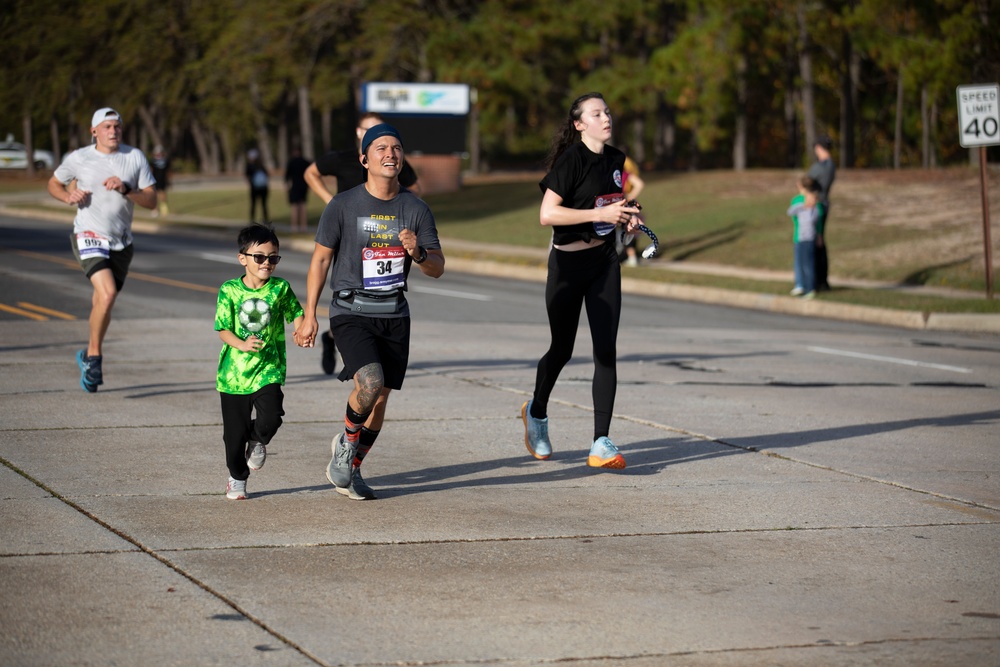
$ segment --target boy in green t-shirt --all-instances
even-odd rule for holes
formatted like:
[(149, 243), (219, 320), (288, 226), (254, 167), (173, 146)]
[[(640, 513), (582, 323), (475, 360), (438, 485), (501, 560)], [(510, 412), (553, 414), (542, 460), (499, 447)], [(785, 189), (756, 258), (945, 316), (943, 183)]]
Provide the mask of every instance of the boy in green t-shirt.
[(245, 274), (224, 283), (220, 288), (214, 327), (224, 344), (220, 353), (216, 388), (220, 392), (227, 466), (230, 474), (226, 494), (229, 499), (247, 498), (246, 484), (250, 471), (261, 469), (266, 457), (266, 447), (281, 425), (283, 394), (281, 390), (286, 374), (285, 322), (293, 322), (296, 333), (303, 321), (303, 310), (287, 280), (271, 275), (280, 259), (278, 238), (271, 228), (256, 223), (241, 230), (238, 237), (238, 260), (245, 268)]

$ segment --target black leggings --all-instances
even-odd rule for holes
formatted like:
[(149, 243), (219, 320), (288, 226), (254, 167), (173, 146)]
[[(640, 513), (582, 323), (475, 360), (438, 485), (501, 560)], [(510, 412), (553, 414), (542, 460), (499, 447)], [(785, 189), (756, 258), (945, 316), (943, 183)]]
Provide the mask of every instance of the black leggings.
[[(230, 476), (238, 480), (245, 480), (249, 477), (250, 471), (246, 461), (247, 445), (250, 440), (268, 444), (274, 436), (282, 423), (283, 409), (283, 393), (279, 384), (274, 383), (265, 386), (253, 394), (239, 395), (220, 392), (226, 460)], [(255, 408), (257, 414), (251, 416)]]
[(569, 253), (552, 248), (549, 255), (546, 301), (551, 337), (550, 347), (538, 363), (532, 410), (536, 418), (546, 417), (548, 400), (561, 371), (572, 357), (582, 306), (586, 305), (591, 334), (595, 367), (592, 388), (594, 408), (594, 440), (608, 435), (617, 388), (616, 342), (621, 312), (621, 270), (614, 244), (607, 243), (597, 247)]

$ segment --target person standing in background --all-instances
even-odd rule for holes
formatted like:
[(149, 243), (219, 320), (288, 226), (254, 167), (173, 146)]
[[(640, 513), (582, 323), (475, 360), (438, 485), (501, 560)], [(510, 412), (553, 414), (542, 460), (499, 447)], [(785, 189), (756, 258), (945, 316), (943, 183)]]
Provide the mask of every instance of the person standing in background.
[[(639, 173), (639, 168), (636, 162), (630, 157), (626, 156), (623, 175), (624, 185), (624, 192), (627, 199), (634, 200), (640, 196), (645, 184)], [(626, 234), (624, 242), (624, 260), (627, 266), (634, 267), (639, 265), (639, 254), (637, 250), (637, 236), (633, 234)]]
[(165, 216), (169, 214), (167, 198), (167, 190), (169, 186), (170, 170), (170, 162), (169, 158), (161, 145), (157, 145), (154, 149), (151, 164), (152, 174), (156, 181), (155, 188), (157, 204), (157, 208), (153, 210), (152, 217)]
[(309, 188), (304, 176), (310, 164), (301, 154), (301, 150), (295, 145), (291, 152), (291, 156), (286, 166), (284, 177), (288, 192), (288, 198), (290, 209), (290, 224), (292, 232), (305, 232), (308, 228), (308, 222), (306, 208), (306, 204)]
[(823, 205), (818, 201), (819, 185), (811, 178), (804, 176), (798, 182), (799, 193), (791, 201), (787, 213), (793, 220), (793, 260), (795, 283), (790, 295), (811, 299), (815, 297), (815, 267), (816, 245), (822, 241), (822, 221)]
[(269, 193), (269, 175), (260, 159), (260, 152), (256, 149), (250, 149), (247, 154), (247, 162), (245, 172), (250, 188), (251, 204), (249, 222), (256, 222), (256, 206), (259, 199), (263, 217), (261, 222), (268, 224), (270, 221), (267, 206), (267, 201)]
[(832, 142), (829, 136), (821, 135), (816, 140), (814, 146), (814, 152), (817, 161), (808, 169), (807, 176), (815, 181), (819, 187), (819, 201), (822, 205), (822, 214), (817, 223), (817, 228), (823, 230), (823, 236), (816, 239), (815, 274), (815, 290), (826, 291), (830, 289), (828, 278), (828, 253), (826, 240), (828, 236), (828, 219), (830, 208), (830, 202), (829, 197), (835, 177), (836, 168), (831, 156)]

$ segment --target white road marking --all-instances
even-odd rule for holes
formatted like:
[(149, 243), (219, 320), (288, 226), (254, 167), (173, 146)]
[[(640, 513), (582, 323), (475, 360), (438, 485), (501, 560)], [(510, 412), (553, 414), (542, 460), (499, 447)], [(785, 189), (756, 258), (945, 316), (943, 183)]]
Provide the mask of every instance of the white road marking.
[(238, 261), (234, 254), (204, 253), (195, 253), (198, 257), (206, 260), (229, 264), (238, 264)]
[(820, 347), (808, 347), (810, 351), (833, 355), (849, 357), (912, 366), (930, 368), (960, 373), (971, 373), (972, 369), (947, 365), (922, 362), (899, 358), (853, 352)]
[(410, 285), (409, 289), (415, 292), (473, 300), (486, 302), (494, 300), (492, 296), (474, 293), (462, 292), (419, 285)]

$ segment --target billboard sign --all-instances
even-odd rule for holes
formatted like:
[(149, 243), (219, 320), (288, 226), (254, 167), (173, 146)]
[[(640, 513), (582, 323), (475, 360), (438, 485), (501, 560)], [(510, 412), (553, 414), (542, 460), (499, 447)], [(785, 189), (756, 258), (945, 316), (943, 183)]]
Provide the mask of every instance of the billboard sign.
[(465, 84), (431, 84), (409, 83), (373, 82), (363, 84), (362, 99), (362, 111), (389, 114), (401, 114), (466, 115), (470, 112), (470, 87)]

